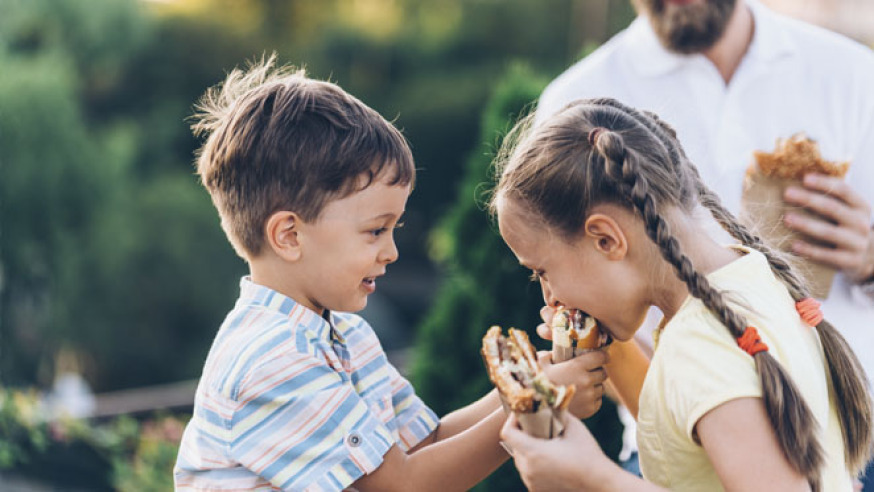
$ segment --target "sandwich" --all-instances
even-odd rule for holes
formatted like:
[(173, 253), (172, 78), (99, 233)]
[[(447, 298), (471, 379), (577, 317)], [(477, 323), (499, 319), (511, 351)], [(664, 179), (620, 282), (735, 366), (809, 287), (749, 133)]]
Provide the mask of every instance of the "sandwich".
[(600, 330), (596, 321), (581, 310), (559, 307), (552, 320), (553, 362), (560, 362), (568, 360), (583, 353), (600, 348), (609, 342), (609, 336)]
[(801, 180), (806, 173), (816, 173), (843, 178), (849, 170), (849, 162), (834, 162), (823, 159), (817, 143), (802, 134), (797, 134), (787, 139), (778, 139), (774, 152), (754, 151), (754, 165), (749, 168), (747, 172), (752, 173), (757, 172), (765, 176), (776, 178), (792, 180)]
[[(756, 151), (753, 155), (753, 161), (748, 168), (744, 182), (740, 218), (743, 223), (757, 231), (771, 245), (787, 253), (792, 253), (791, 244), (795, 239), (801, 238), (815, 245), (829, 247), (833, 246), (805, 236), (785, 226), (782, 218), (789, 212), (826, 220), (810, 210), (787, 203), (783, 199), (786, 188), (790, 186), (800, 186), (805, 173), (817, 173), (844, 179), (849, 169), (849, 162), (830, 161), (823, 158), (817, 143), (802, 134), (797, 134), (787, 139), (778, 139), (773, 152)], [(828, 296), (836, 269), (823, 264), (795, 258), (794, 264), (804, 277), (813, 297), (824, 298)]]
[(537, 361), (536, 354), (526, 332), (510, 328), (508, 336), (504, 336), (499, 326), (492, 326), (483, 338), (482, 354), (490, 379), (498, 390), (506, 409), (515, 413), (524, 431), (536, 437), (549, 438), (559, 435), (563, 429), (561, 422), (561, 416), (572, 400), (575, 390), (573, 385), (558, 385), (549, 380)]

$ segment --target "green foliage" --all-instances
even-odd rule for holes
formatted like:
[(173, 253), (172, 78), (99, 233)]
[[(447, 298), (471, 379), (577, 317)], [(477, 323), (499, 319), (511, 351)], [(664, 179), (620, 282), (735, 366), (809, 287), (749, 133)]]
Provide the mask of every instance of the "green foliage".
[[(0, 381), (9, 384), (51, 383), (54, 355), (63, 347), (81, 354), (81, 368), (96, 389), (103, 390), (173, 381), (196, 376), (216, 327), (232, 298), (242, 268), (223, 236), (209, 199), (190, 172), (191, 148), (180, 153), (174, 147), (179, 136), (188, 133), (182, 120), (195, 96), (174, 105), (174, 98), (152, 106), (137, 104), (146, 88), (128, 83), (139, 70), (136, 61), (153, 42), (156, 31), (133, 0), (33, 1), (0, 0), (0, 10), (11, 14), (0, 19), (0, 134), (0, 265)], [(166, 364), (168, 349), (186, 354), (182, 361)], [(154, 160), (175, 162), (155, 167)]]
[(172, 415), (156, 415), (143, 423), (125, 416), (98, 423), (72, 419), (47, 420), (37, 391), (25, 391), (0, 388), (0, 470), (30, 478), (46, 485), (79, 490), (156, 491), (173, 490), (173, 467), (185, 422)]
[[(546, 83), (545, 79), (534, 74), (530, 68), (518, 64), (512, 66), (504, 77), (500, 79), (482, 117), (480, 140), (488, 143), (485, 149), (477, 149), (468, 160), (456, 202), (431, 235), (432, 255), (446, 269), (446, 276), (432, 307), (419, 328), (412, 377), (418, 393), (437, 413), (442, 415), (468, 404), (492, 389), (480, 356), (481, 340), (487, 328), (494, 324), (525, 329), (536, 344), (539, 337), (534, 333), (543, 301), (539, 287), (528, 280), (527, 275), (503, 242), (484, 207), (492, 180), (490, 163), (502, 138), (519, 116), (526, 114)], [(605, 399), (602, 411), (585, 421), (609, 456), (617, 457), (621, 444), (621, 424), (615, 414), (615, 406)], [(521, 490), (523, 485), (509, 462), (478, 487), (483, 490)]]

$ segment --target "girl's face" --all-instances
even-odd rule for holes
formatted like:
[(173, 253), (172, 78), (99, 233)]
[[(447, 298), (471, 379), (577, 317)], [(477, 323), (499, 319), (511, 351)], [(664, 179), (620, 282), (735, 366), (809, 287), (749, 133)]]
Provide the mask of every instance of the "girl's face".
[(597, 319), (603, 327), (617, 340), (629, 340), (642, 322), (650, 305), (645, 296), (645, 275), (638, 266), (634, 266), (633, 255), (628, 255), (627, 240), (616, 241), (596, 230), (586, 231), (569, 240), (552, 231), (530, 214), (521, 211), (517, 205), (502, 199), (498, 205), (498, 222), (501, 235), (521, 264), (533, 272), (532, 279), (540, 282), (545, 302), (549, 306), (561, 305), (582, 310)]

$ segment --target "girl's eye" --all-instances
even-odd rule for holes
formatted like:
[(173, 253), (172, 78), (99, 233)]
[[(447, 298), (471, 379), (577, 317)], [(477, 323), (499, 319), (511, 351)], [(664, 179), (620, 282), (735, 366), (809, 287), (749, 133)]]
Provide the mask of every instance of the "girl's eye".
[(533, 282), (538, 282), (541, 280), (543, 273), (542, 271), (532, 271), (531, 275), (530, 273), (529, 279)]

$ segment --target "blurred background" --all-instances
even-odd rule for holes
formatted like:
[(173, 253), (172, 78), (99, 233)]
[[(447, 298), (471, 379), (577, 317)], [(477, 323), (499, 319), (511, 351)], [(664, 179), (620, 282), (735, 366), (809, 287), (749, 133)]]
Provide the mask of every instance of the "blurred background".
[[(471, 402), (489, 389), (478, 351), (481, 336), (490, 324), (533, 328), (541, 295), (501, 242), (481, 205), (490, 159), (509, 123), (536, 99), (546, 82), (629, 23), (634, 14), (627, 0), (161, 0), (0, 0), (0, 490), (112, 490), (167, 490), (180, 432), (190, 413), (195, 384), (215, 332), (236, 297), (245, 266), (228, 245), (208, 196), (193, 174), (193, 153), (199, 144), (185, 122), (199, 96), (234, 67), (275, 51), (281, 63), (304, 66), (312, 77), (334, 81), (397, 124), (409, 140), (420, 172), (397, 242), (401, 255), (365, 310), (390, 357), (413, 382), (426, 402), (441, 414)], [(874, 41), (874, 4), (866, 0), (767, 0), (774, 8), (847, 34), (869, 45)], [(618, 452), (618, 423), (609, 404), (588, 423), (611, 456)], [(522, 486), (507, 466), (480, 488), (511, 491)]]

